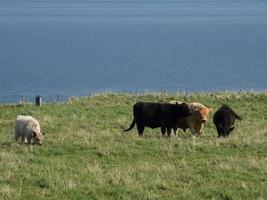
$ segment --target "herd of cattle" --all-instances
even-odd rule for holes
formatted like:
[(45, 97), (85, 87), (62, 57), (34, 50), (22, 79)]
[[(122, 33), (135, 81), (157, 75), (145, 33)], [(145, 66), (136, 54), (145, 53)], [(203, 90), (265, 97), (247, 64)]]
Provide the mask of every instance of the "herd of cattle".
[[(176, 136), (177, 129), (179, 128), (183, 130), (190, 129), (191, 133), (195, 135), (200, 135), (204, 124), (207, 120), (210, 112), (212, 109), (209, 108), (200, 103), (195, 102), (187, 104), (180, 102), (161, 103), (141, 102), (137, 102), (133, 107), (133, 114), (134, 118), (129, 128), (124, 130), (125, 132), (130, 130), (136, 125), (139, 137), (143, 135), (144, 129), (145, 127), (156, 128), (161, 128), (161, 132), (163, 136), (167, 132), (170, 137), (172, 130)], [(218, 137), (227, 137), (234, 128), (235, 119), (241, 120), (241, 117), (233, 111), (230, 107), (226, 105), (222, 105), (214, 114), (213, 121), (216, 127), (218, 133)]]
[[(122, 131), (125, 132), (131, 130), (136, 125), (139, 136), (142, 136), (145, 127), (156, 128), (161, 128), (162, 135), (165, 135), (166, 131), (168, 136), (170, 136), (173, 130), (175, 136), (178, 129), (185, 131), (189, 129), (193, 135), (200, 135), (202, 131), (203, 127), (207, 120), (211, 109), (200, 103), (193, 102), (188, 104), (180, 102), (172, 101), (174, 102), (164, 103), (140, 102), (135, 103), (133, 107), (133, 114), (134, 118), (129, 128)], [(39, 122), (31, 116), (18, 115), (16, 119), (14, 137), (16, 142), (20, 137), (23, 143), (42, 145), (44, 139), (44, 135), (41, 131)], [(241, 120), (241, 117), (234, 112), (229, 106), (223, 105), (214, 113), (213, 120), (218, 133), (218, 137), (227, 137), (234, 128), (235, 119)]]

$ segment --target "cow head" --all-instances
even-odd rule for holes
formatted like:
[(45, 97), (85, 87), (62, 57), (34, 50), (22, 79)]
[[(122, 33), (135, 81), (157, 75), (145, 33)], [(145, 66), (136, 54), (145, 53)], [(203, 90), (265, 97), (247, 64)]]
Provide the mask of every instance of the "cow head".
[(42, 144), (44, 140), (44, 134), (46, 133), (38, 133), (34, 131), (32, 133), (32, 144), (35, 144), (42, 145)]
[(199, 108), (195, 108), (194, 110), (197, 115), (202, 123), (206, 123), (206, 122), (208, 119), (209, 113), (213, 110), (210, 108), (205, 107), (201, 107)]
[(235, 127), (225, 126), (224, 126), (221, 124), (220, 123), (218, 127), (219, 137), (222, 136), (228, 136), (229, 135), (231, 131), (233, 131)]
[(176, 101), (177, 110), (179, 114), (179, 117), (184, 117), (188, 116), (192, 114), (190, 110), (188, 105), (185, 103), (178, 104)]

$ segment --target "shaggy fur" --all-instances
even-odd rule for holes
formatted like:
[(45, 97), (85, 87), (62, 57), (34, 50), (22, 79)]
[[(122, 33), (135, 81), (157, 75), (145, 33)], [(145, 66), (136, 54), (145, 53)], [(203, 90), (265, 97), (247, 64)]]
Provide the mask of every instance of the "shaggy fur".
[[(177, 126), (172, 130), (174, 130), (174, 134), (176, 134), (178, 128), (182, 129), (184, 131), (189, 128), (192, 134), (197, 135), (197, 136), (201, 134), (204, 124), (208, 120), (209, 114), (210, 113), (212, 109), (207, 107), (200, 103), (196, 102), (191, 102), (193, 103), (188, 103), (189, 109), (190, 110), (192, 114), (189, 116), (180, 118), (177, 123)], [(173, 100), (171, 103), (175, 103)]]
[(14, 138), (16, 142), (21, 136), (22, 142), (30, 144), (37, 144), (41, 145), (43, 142), (44, 138), (44, 134), (41, 133), (39, 122), (35, 119), (33, 117), (29, 116), (18, 115), (15, 122), (15, 127)]

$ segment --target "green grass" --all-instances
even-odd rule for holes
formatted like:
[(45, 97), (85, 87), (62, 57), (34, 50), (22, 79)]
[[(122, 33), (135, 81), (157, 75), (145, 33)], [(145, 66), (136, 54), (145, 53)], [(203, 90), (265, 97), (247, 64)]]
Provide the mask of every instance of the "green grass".
[[(91, 97), (73, 98), (62, 104), (45, 104), (40, 107), (32, 105), (0, 105), (0, 199), (24, 199), (28, 200), (45, 199), (169, 199), (220, 199), (224, 200), (237, 199), (267, 199), (267, 93), (243, 93), (239, 95), (225, 92), (226, 93), (212, 93), (190, 94), (185, 97), (181, 94), (170, 94), (160, 93), (139, 95), (125, 94), (102, 94)], [(169, 138), (161, 136), (159, 129), (145, 129), (144, 137), (138, 139), (136, 129), (124, 134), (121, 133), (122, 129), (129, 127), (132, 120), (132, 105), (139, 100), (146, 101), (167, 102), (171, 100), (183, 100), (187, 102), (198, 101), (216, 110), (223, 103), (230, 105), (237, 113), (243, 117), (243, 122), (236, 121), (236, 128), (230, 137), (223, 139), (217, 139), (217, 134), (212, 121), (212, 113), (205, 127), (201, 137), (193, 138), (189, 131), (185, 133), (180, 130), (178, 136)], [(44, 145), (40, 146), (33, 146), (29, 147), (13, 141), (14, 120), (18, 114), (25, 114), (30, 115), (38, 119), (44, 132), (46, 132)]]

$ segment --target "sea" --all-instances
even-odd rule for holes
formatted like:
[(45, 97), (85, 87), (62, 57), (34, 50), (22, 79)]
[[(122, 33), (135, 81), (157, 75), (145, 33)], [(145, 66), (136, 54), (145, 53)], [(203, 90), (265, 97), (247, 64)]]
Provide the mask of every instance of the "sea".
[(22, 100), (33, 101), (37, 95), (42, 95), (43, 101), (52, 102), (56, 99), (65, 100), (73, 96), (85, 96), (105, 92), (128, 92), (133, 93), (156, 92), (193, 92), (241, 91), (266, 91), (267, 87), (267, 0), (253, 0), (108, 0), (79, 0), (75, 1), (65, 0), (0, 0), (0, 103), (16, 103)]

